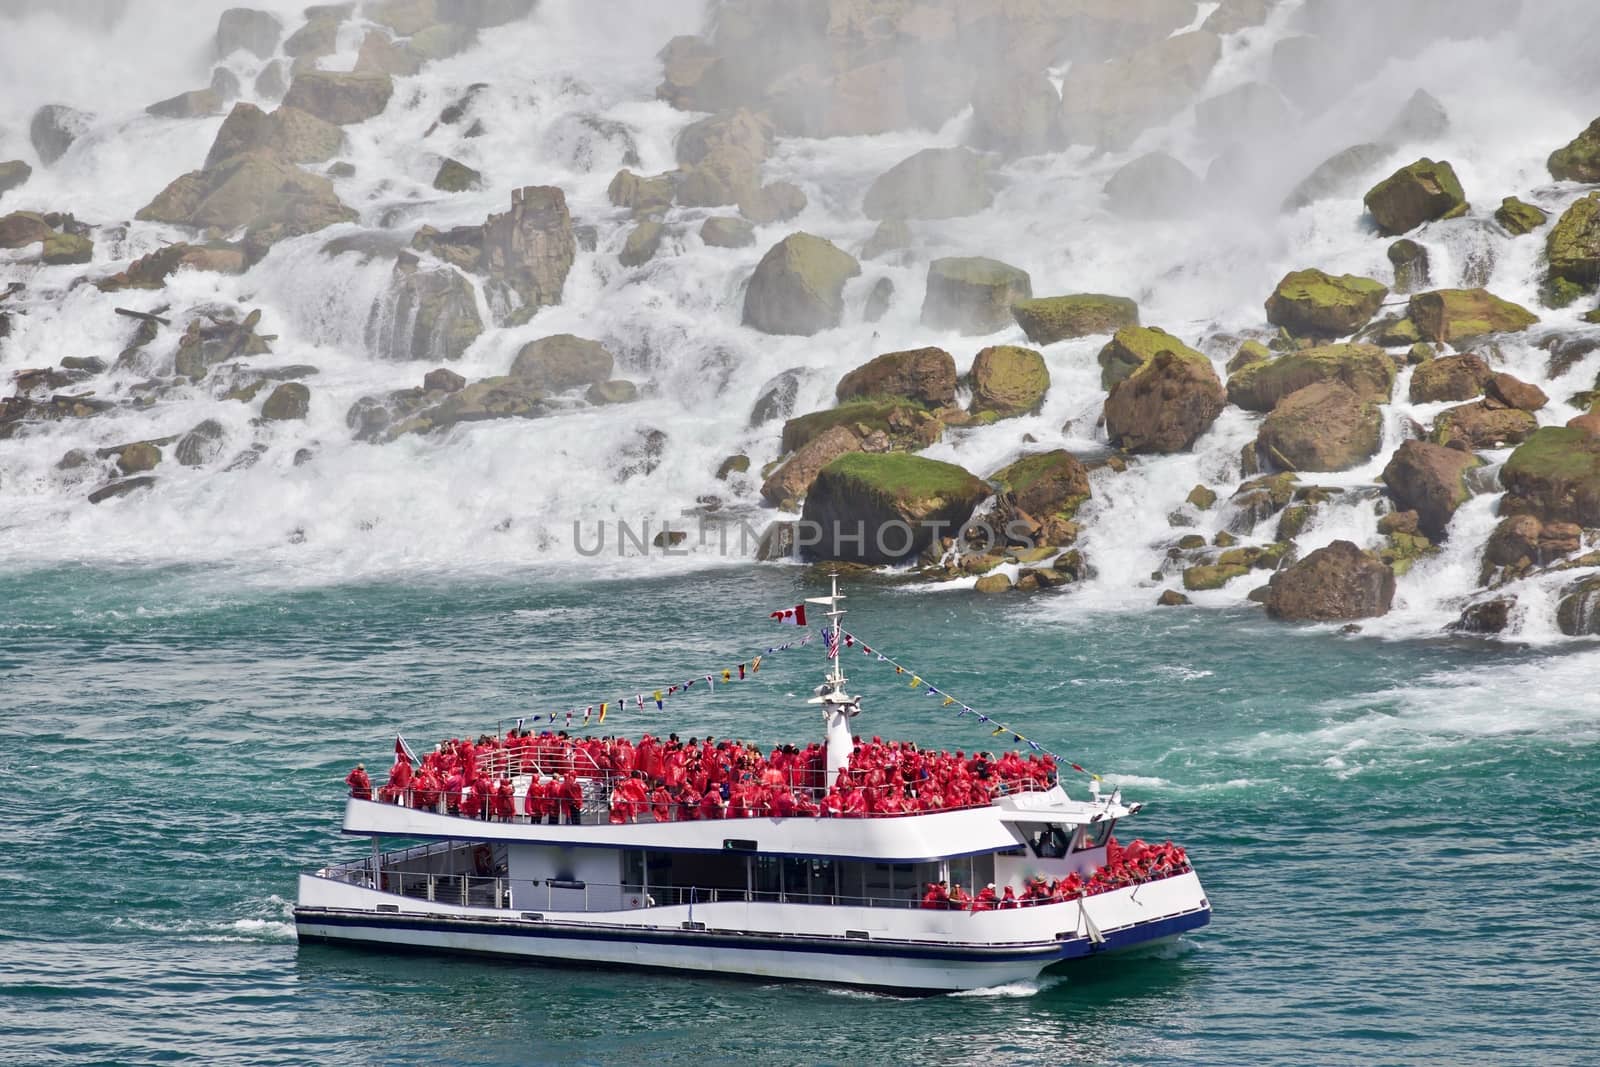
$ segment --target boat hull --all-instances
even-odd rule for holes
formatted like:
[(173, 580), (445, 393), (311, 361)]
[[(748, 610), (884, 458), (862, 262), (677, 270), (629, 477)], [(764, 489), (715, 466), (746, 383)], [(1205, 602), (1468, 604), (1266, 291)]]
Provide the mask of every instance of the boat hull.
[[(750, 926), (748, 909), (738, 905), (702, 905), (687, 919), (682, 908), (660, 908), (607, 915), (486, 914), (465, 909), (381, 910), (366, 901), (345, 900), (307, 906), (318, 886), (302, 886), (302, 903), (294, 915), (301, 941), (492, 956), (533, 961), (692, 972), (836, 984), (902, 993), (931, 994), (990, 987), (1036, 978), (1045, 968), (1067, 961), (1149, 945), (1207, 924), (1211, 913), (1192, 874), (1185, 885), (1163, 886), (1164, 907), (1149, 907), (1149, 916), (1102, 929), (1091, 915), (1117, 916), (1127, 902), (1100, 900), (1087, 921), (1075, 902), (994, 915), (997, 924), (1035, 916), (1035, 939), (991, 940), (943, 940), (896, 938), (887, 930), (856, 937), (728, 928), (721, 918)], [(390, 895), (363, 890), (372, 899), (393, 899)], [(963, 917), (982, 922), (991, 916)]]

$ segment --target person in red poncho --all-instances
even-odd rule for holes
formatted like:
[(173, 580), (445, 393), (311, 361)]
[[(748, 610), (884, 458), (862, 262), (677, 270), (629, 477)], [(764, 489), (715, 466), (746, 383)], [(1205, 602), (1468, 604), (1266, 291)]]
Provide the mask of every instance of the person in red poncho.
[(511, 821), (516, 813), (516, 804), (513, 785), (509, 778), (501, 778), (496, 788), (496, 816), (503, 821)]
[(364, 768), (364, 764), (358, 764), (347, 776), (345, 781), (350, 791), (350, 796), (355, 799), (370, 800), (372, 794), (370, 778)]
[(569, 770), (559, 786), (561, 802), (560, 812), (569, 824), (576, 824), (580, 821), (583, 799), (583, 791), (574, 771)]
[(922, 899), (921, 908), (928, 910), (945, 910), (949, 904), (949, 895), (943, 883), (929, 883), (929, 888)]
[(544, 822), (544, 797), (545, 791), (538, 776), (534, 775), (530, 781), (524, 799), (524, 812), (534, 824), (538, 824)]
[(990, 882), (981, 890), (977, 894), (972, 901), (972, 911), (979, 912), (994, 910), (998, 902), (995, 884)]
[(1003, 895), (998, 905), (1000, 909), (1014, 909), (1019, 907), (1019, 903), (1012, 887), (1008, 884), (1003, 891)]

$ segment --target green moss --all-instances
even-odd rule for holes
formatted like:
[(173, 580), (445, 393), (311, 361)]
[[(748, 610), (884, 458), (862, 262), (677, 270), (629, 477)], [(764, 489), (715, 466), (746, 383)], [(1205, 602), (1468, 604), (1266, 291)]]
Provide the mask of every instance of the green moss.
[(1546, 481), (1573, 482), (1600, 478), (1600, 451), (1592, 445), (1595, 439), (1583, 430), (1560, 427), (1545, 427), (1536, 431), (1514, 451), (1502, 470), (1502, 480), (1506, 485), (1525, 477)]
[(1220, 589), (1230, 581), (1249, 573), (1250, 567), (1244, 565), (1220, 564), (1200, 565), (1188, 568), (1183, 572), (1184, 587), (1190, 591), (1202, 591)]
[(1548, 161), (1549, 172), (1556, 180), (1589, 183), (1600, 182), (1600, 119), (1597, 119), (1572, 142), (1551, 154)]
[(43, 241), (41, 260), (48, 265), (70, 265), (88, 263), (93, 259), (93, 242), (89, 238), (69, 233), (57, 233)]
[[(1549, 232), (1546, 247), (1552, 294), (1561, 303), (1551, 302), (1551, 306), (1565, 306), (1583, 292), (1592, 290), (1600, 280), (1600, 192), (1594, 192), (1572, 204)], [(1565, 286), (1556, 286), (1561, 282), (1570, 283)]]
[(1460, 217), (1470, 209), (1457, 176), (1449, 163), (1423, 158), (1401, 169), (1371, 189), (1365, 197), (1365, 204), (1384, 236), (1398, 236), (1428, 221)]
[(1543, 226), (1548, 219), (1548, 215), (1543, 211), (1513, 196), (1507, 196), (1502, 202), (1494, 217), (1499, 224), (1514, 236), (1523, 236)]
[(1258, 341), (1249, 340), (1242, 343), (1236, 353), (1227, 363), (1225, 369), (1230, 374), (1252, 364), (1270, 361), (1273, 357), (1272, 350)]
[(1029, 339), (1036, 344), (1050, 344), (1061, 340), (1111, 332), (1140, 324), (1137, 304), (1132, 299), (1101, 294), (1077, 294), (1072, 295), (1022, 300), (1012, 305), (1012, 314)]
[(823, 471), (830, 476), (850, 478), (871, 493), (897, 503), (943, 499), (957, 499), (974, 493), (974, 487), (983, 485), (976, 477), (962, 467), (905, 453), (848, 453), (831, 462)]
[(782, 448), (785, 453), (795, 451), (835, 426), (864, 426), (870, 430), (883, 430), (891, 433), (890, 419), (897, 415), (913, 417), (927, 410), (921, 404), (901, 397), (888, 398), (858, 398), (832, 408), (792, 418), (785, 423), (782, 435)]
[[(1059, 502), (1052, 514), (1070, 520), (1090, 494), (1088, 484), (1081, 464), (1065, 450), (1058, 449), (1027, 456), (993, 474), (990, 480), (1020, 501), (1034, 502), (1028, 498), (1039, 493), (1052, 494), (1059, 493)], [(1047, 516), (1035, 514), (1035, 518), (1042, 519)]]
[(1409, 316), (1416, 324), (1424, 340), (1460, 346), (1492, 334), (1520, 332), (1537, 323), (1539, 317), (1527, 309), (1482, 289), (1450, 289), (1418, 294), (1410, 299)]
[(1390, 400), (1396, 371), (1393, 360), (1380, 348), (1371, 345), (1346, 343), (1312, 347), (1285, 355), (1273, 361), (1246, 366), (1231, 376), (1228, 382), (1228, 397), (1231, 402), (1248, 410), (1263, 412), (1269, 411), (1285, 396), (1315, 382), (1339, 381), (1364, 397), (1382, 402)]
[(1389, 292), (1388, 287), (1372, 279), (1353, 275), (1333, 276), (1315, 268), (1290, 273), (1283, 278), (1265, 305), (1269, 321), (1299, 335), (1334, 337), (1350, 335), (1373, 317)]
[(994, 259), (983, 257), (946, 257), (934, 261), (930, 266), (930, 273), (944, 279), (971, 286), (998, 287), (1027, 282), (1028, 276), (1026, 272)]
[(1200, 361), (1210, 366), (1206, 357), (1163, 330), (1153, 327), (1129, 327), (1117, 331), (1110, 342), (1099, 353), (1098, 360), (1102, 369), (1102, 386), (1108, 390), (1115, 384), (1132, 376), (1161, 351), (1170, 351), (1186, 361)]
[(1207, 545), (1205, 539), (1202, 535), (1196, 534), (1191, 534), (1180, 537), (1177, 543), (1177, 547), (1181, 550), (1190, 551), (1201, 549)]

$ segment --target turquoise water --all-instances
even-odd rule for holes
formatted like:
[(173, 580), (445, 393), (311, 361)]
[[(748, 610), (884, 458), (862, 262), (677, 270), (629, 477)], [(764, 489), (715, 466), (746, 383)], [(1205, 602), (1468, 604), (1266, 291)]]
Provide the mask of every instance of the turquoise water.
[[(343, 774), (356, 759), (383, 766), (397, 727), (415, 743), (706, 673), (794, 634), (767, 625), (765, 612), (821, 591), (793, 570), (718, 572), (650, 581), (568, 584), (531, 576), (282, 589), (211, 571), (55, 569), (0, 576), (0, 782), (15, 809), (0, 831), (0, 1046), (13, 1062), (460, 1063), (1019, 1063), (1594, 1062), (1600, 982), (1595, 832), (1600, 725), (1594, 645), (1522, 650), (1470, 642), (1391, 642), (1276, 626), (1251, 613), (1172, 612), (1075, 617), (1070, 598), (988, 600), (853, 587), (849, 627), (974, 706), (1001, 716), (1149, 803), (1136, 830), (1188, 845), (1216, 909), (1212, 926), (1144, 957), (1100, 961), (1023, 986), (915, 1001), (756, 981), (558, 969), (295, 945), (289, 915), (296, 871), (362, 850), (338, 834)], [(766, 743), (812, 737), (813, 711), (800, 702), (824, 665), (818, 647), (770, 656), (756, 680), (614, 719), (618, 730), (742, 735)], [(952, 747), (982, 745), (988, 736), (907, 689), (879, 664), (846, 659), (868, 710), (862, 729)]]

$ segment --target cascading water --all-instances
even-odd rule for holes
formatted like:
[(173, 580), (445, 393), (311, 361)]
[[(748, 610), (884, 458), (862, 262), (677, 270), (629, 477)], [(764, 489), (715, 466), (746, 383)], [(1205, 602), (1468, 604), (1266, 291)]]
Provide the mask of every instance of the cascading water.
[[(800, 368), (793, 414), (830, 406), (837, 378), (877, 353), (935, 344), (954, 353), (962, 370), (984, 344), (1027, 343), (1015, 327), (980, 339), (929, 330), (918, 319), (927, 261), (941, 255), (996, 255), (1031, 272), (1035, 294), (1102, 291), (1136, 298), (1142, 316), (1225, 363), (1236, 346), (1219, 339), (1263, 333), (1262, 301), (1286, 271), (1310, 267), (1389, 280), (1394, 272), (1362, 211), (1365, 180), (1293, 212), (1278, 206), (1312, 167), (1349, 144), (1380, 143), (1372, 179), (1422, 155), (1452, 161), (1475, 206), (1470, 217), (1431, 224), (1415, 236), (1430, 252), (1433, 285), (1477, 286), (1537, 308), (1541, 239), (1513, 238), (1487, 221), (1497, 198), (1515, 194), (1555, 214), (1582, 192), (1550, 181), (1544, 158), (1590, 122), (1597, 76), (1578, 42), (1600, 19), (1586, 3), (1458, 4), (1447, 26), (1387, 18), (1383, 6), (1279, 2), (1263, 24), (1228, 33), (1198, 100), (1277, 78), (1289, 90), (1297, 118), (1288, 128), (1242, 140), (1187, 108), (1114, 151), (1068, 148), (1003, 164), (994, 206), (971, 216), (918, 224), (916, 251), (872, 259), (845, 288), (843, 324), (810, 337), (767, 337), (739, 324), (744, 286), (766, 247), (800, 229), (856, 252), (875, 229), (858, 208), (871, 180), (919, 148), (963, 144), (972, 116), (964, 110), (935, 130), (825, 139), (781, 138), (763, 179), (797, 183), (809, 201), (796, 219), (758, 226), (750, 247), (710, 248), (698, 236), (700, 220), (732, 209), (672, 208), (658, 254), (639, 268), (617, 262), (633, 222), (606, 197), (619, 167), (649, 176), (675, 167), (674, 138), (695, 117), (654, 98), (663, 43), (702, 30), (709, 12), (699, 0), (541, 3), (529, 17), (487, 30), (472, 48), (403, 77), (380, 116), (344, 128), (336, 193), (360, 218), (280, 243), (243, 275), (178, 272), (161, 290), (102, 293), (77, 279), (104, 276), (186, 233), (131, 218), (176, 175), (202, 164), (221, 117), (174, 120), (146, 116), (143, 105), (207, 82), (216, 12), (133, 0), (78, 24), (44, 4), (23, 8), (0, 39), (0, 158), (33, 158), (27, 123), (39, 105), (63, 102), (94, 116), (64, 157), (0, 199), (0, 210), (69, 211), (97, 228), (93, 266), (36, 266), (25, 251), (0, 253), (0, 280), (22, 281), (0, 363), (10, 373), (84, 355), (114, 362), (136, 328), (113, 307), (178, 316), (147, 352), (165, 359), (194, 309), (260, 309), (273, 354), (251, 360), (254, 370), (311, 366), (307, 419), (273, 423), (214, 384), (174, 387), (153, 405), (125, 404), (92, 419), (40, 424), (0, 445), (0, 558), (15, 566), (63, 561), (203, 561), (322, 577), (554, 564), (610, 575), (643, 567), (638, 551), (590, 554), (598, 523), (652, 530), (714, 512), (759, 528), (780, 513), (760, 508), (758, 470), (779, 456), (778, 421), (750, 426), (750, 411), (767, 382)], [(450, 367), (470, 380), (504, 374), (524, 343), (561, 332), (603, 341), (641, 400), (602, 408), (557, 396), (541, 418), (494, 421), (376, 445), (353, 440), (345, 414), (359, 398), (416, 386), (437, 361), (402, 361), (413, 320), (394, 298), (394, 256), (418, 226), (478, 226), (525, 185), (558, 185), (595, 246), (579, 250), (561, 300), (520, 325), (497, 326), (481, 283), (469, 299), (486, 328)], [(1260, 419), (1231, 406), (1190, 452), (1095, 471), (1080, 544), (1094, 575), (1045, 610), (1145, 610), (1177, 576), (1166, 556), (1179, 535), (1232, 533), (1248, 546), (1275, 541), (1276, 516), (1244, 523), (1227, 502)], [(925, 453), (986, 475), (1032, 447), (1104, 448), (1097, 337), (1045, 347), (1053, 385), (1039, 414), (953, 431)], [(1478, 589), (1481, 548), (1496, 520), (1494, 491), (1458, 511), (1444, 549), (1401, 575), (1394, 612), (1369, 628), (1386, 636), (1437, 633)], [(1411, 404), (1402, 372), (1376, 457), (1355, 469), (1302, 481), (1340, 491), (1317, 508), (1296, 540), (1300, 555), (1338, 539), (1378, 544), (1379, 473), (1413, 423), (1428, 425), (1446, 404)], [(109, 463), (59, 470), (64, 454), (183, 434), (209, 418), (223, 429), (218, 460), (196, 469), (165, 463), (155, 490), (94, 506), (85, 501)], [(1541, 386), (1552, 399), (1538, 421), (1557, 426), (1578, 413), (1567, 398), (1594, 385), (1600, 349), (1552, 371), (1543, 339), (1586, 330), (1577, 308), (1541, 312), (1535, 331), (1498, 343), (1498, 368)], [(1127, 219), (1108, 209), (1102, 187), (1128, 160), (1159, 149), (1205, 175), (1204, 194), (1181, 218)], [(1332, 90), (1274, 66), (1275, 46), (1308, 28), (1350, 45)], [(1512, 633), (1528, 641), (1555, 637), (1552, 605), (1562, 579), (1527, 581)], [(1418, 88), (1444, 103), (1448, 128), (1393, 132), (1393, 119)], [(324, 69), (349, 70), (371, 25), (360, 15), (342, 26)], [(481, 188), (445, 195), (431, 185), (446, 156), (481, 171)], [(124, 402), (156, 369), (113, 365), (95, 395)], [(221, 61), (251, 101), (265, 62), (238, 51)], [(649, 566), (707, 567), (731, 558), (691, 538), (683, 554)], [(1266, 573), (1196, 597), (1204, 605), (1238, 604)], [(885, 278), (896, 294), (881, 320), (865, 322), (867, 295)], [(1203, 512), (1184, 502), (1197, 483), (1217, 491), (1219, 505)], [(751, 473), (717, 480), (721, 460), (747, 452)], [(258, 3), (297, 27), (298, 3)], [(1196, 27), (1220, 6), (1196, 4)]]

